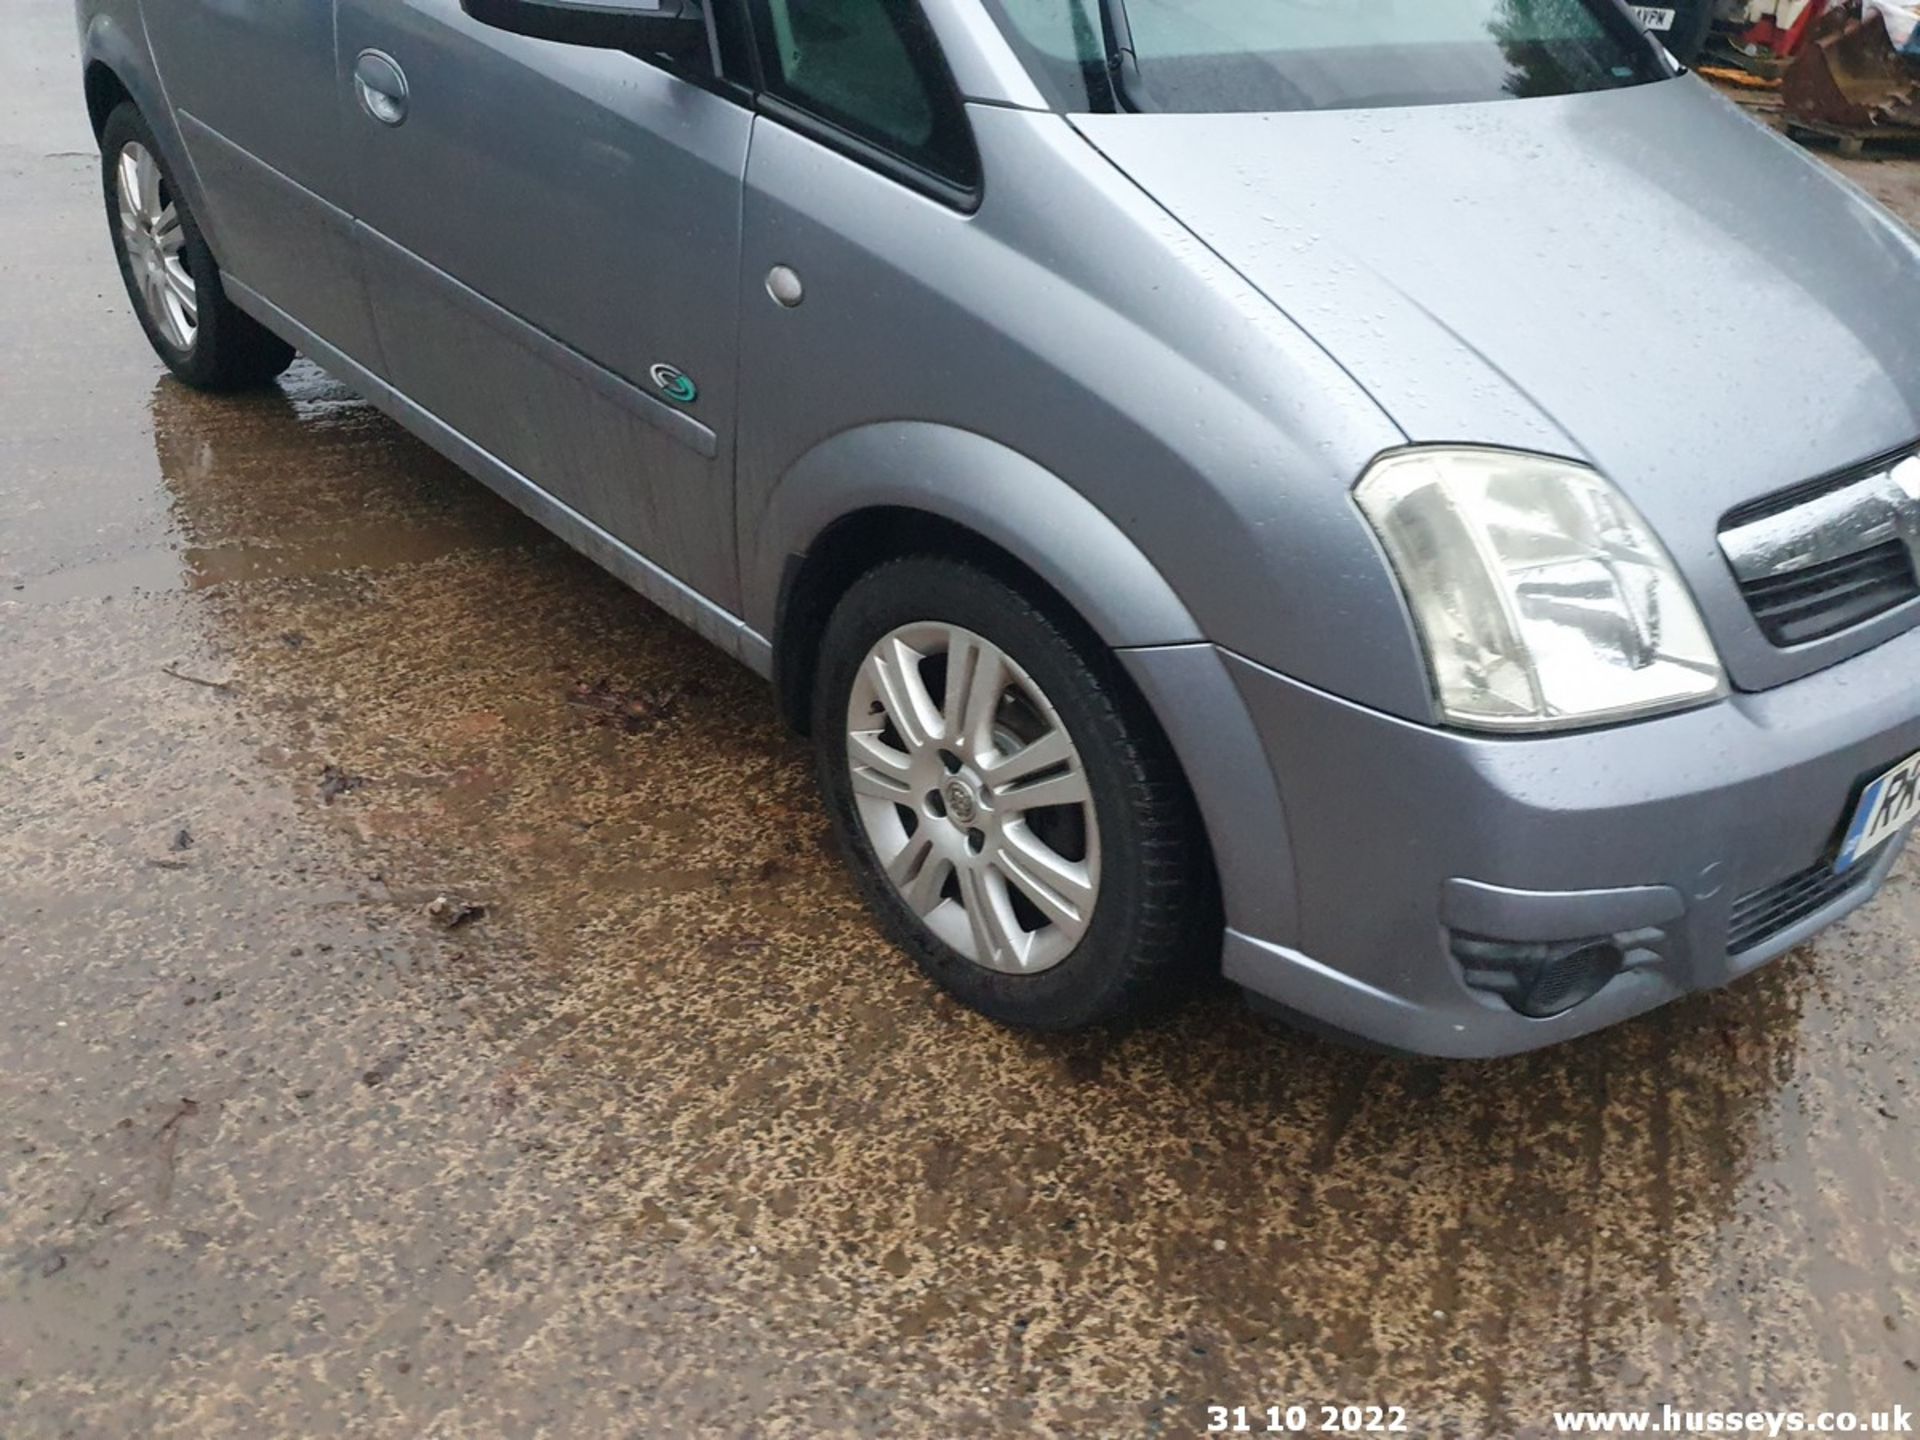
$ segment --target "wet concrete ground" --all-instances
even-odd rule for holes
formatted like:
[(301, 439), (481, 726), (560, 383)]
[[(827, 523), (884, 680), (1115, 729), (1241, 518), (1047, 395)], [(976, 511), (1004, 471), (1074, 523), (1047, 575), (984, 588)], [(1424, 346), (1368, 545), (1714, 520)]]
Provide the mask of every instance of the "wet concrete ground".
[[(35, 0), (0, 50), (0, 1020), (0, 1436), (1198, 1435), (1209, 1403), (1404, 1404), (1417, 1435), (1538, 1435), (1555, 1406), (1677, 1403), (1859, 1409), (1920, 1398), (1920, 902), (1911, 865), (1861, 918), (1750, 981), (1577, 1045), (1508, 1063), (1456, 1066), (1353, 1055), (1253, 1019), (1223, 996), (1132, 1037), (1040, 1040), (1003, 1034), (937, 998), (874, 934), (831, 856), (803, 748), (780, 731), (761, 686), (304, 365), (275, 394), (214, 401), (161, 377), (112, 271), (62, 3)], [(1866, 165), (1867, 183), (1920, 214), (1920, 165)], [(487, 912), (451, 931), (422, 914), (441, 893)], [(635, 703), (613, 723), (595, 698), (602, 686)]]

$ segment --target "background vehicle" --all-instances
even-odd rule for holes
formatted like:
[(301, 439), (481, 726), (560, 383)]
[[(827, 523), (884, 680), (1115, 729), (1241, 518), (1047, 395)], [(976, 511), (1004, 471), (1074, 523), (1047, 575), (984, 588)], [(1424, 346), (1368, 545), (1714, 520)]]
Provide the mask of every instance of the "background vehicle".
[(1683, 65), (1692, 65), (1698, 60), (1711, 33), (1716, 7), (1715, 0), (1664, 0), (1656, 4), (1633, 4), (1628, 7)]

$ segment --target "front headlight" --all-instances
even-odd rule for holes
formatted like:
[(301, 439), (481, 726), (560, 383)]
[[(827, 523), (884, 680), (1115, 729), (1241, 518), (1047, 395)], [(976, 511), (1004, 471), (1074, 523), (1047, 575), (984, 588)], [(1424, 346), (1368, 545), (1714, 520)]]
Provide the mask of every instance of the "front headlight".
[(1356, 499), (1385, 547), (1424, 643), (1439, 706), (1448, 722), (1483, 730), (1548, 730), (1600, 724), (1713, 701), (1728, 693), (1725, 674), (1694, 600), (1666, 551), (1637, 512), (1611, 484), (1589, 468), (1552, 458), (1493, 449), (1435, 448), (1396, 452), (1377, 461), (1357, 487)]

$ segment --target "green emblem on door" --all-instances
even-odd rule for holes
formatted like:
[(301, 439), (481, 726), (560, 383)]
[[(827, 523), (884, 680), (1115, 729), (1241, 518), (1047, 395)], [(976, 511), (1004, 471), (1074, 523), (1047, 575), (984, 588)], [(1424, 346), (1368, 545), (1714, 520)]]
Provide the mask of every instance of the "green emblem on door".
[(692, 379), (676, 367), (662, 363), (652, 367), (651, 376), (654, 384), (669, 400), (681, 405), (693, 405), (699, 397), (699, 388)]

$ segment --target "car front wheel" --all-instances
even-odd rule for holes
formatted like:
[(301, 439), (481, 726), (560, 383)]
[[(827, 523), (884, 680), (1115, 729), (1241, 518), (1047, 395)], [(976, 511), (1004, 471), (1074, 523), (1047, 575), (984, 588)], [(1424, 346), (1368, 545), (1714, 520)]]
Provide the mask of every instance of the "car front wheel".
[(1218, 944), (1208, 851), (1190, 795), (1171, 750), (1108, 650), (995, 575), (949, 558), (913, 557), (885, 564), (856, 583), (836, 608), (824, 637), (812, 714), (822, 782), (844, 852), (864, 893), (892, 937), (931, 979), (968, 1005), (1005, 1024), (1044, 1030), (1074, 1029), (1127, 1017), (1148, 1007)]

